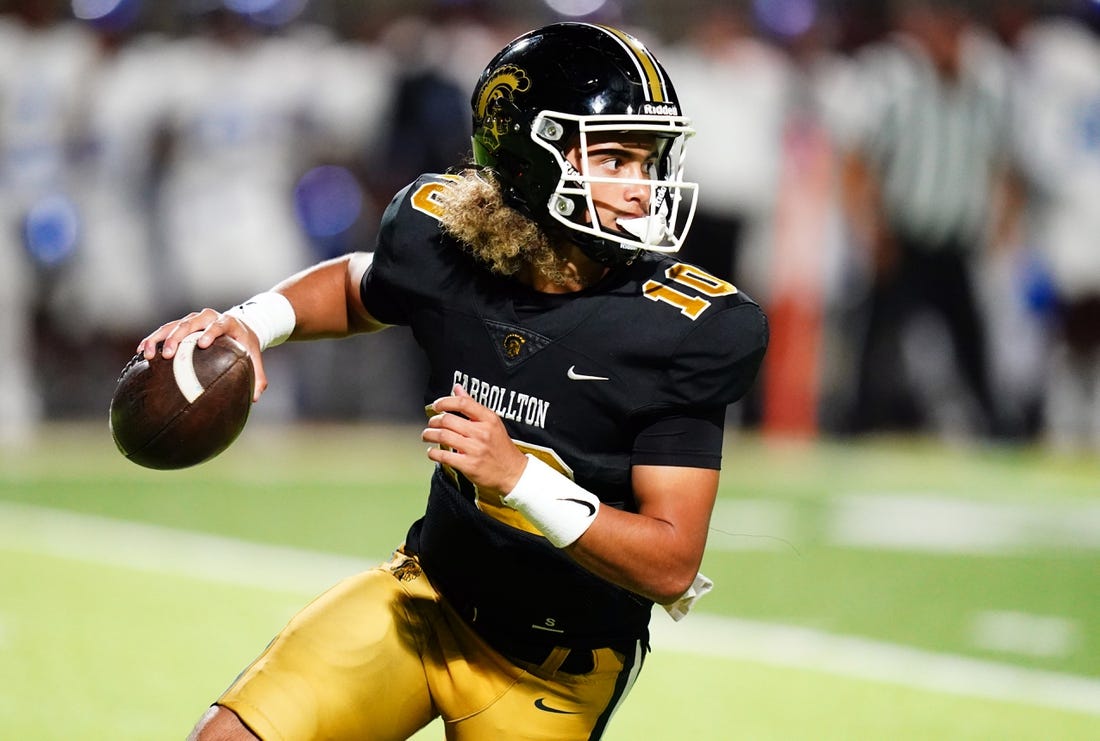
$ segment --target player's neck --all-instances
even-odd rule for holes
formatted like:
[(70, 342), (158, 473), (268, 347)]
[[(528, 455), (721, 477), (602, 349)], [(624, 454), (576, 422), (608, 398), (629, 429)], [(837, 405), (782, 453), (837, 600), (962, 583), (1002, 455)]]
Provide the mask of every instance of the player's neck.
[(576, 292), (592, 286), (607, 273), (608, 267), (593, 260), (586, 255), (575, 245), (569, 244), (561, 251), (566, 260), (562, 270), (564, 281), (551, 279), (530, 266), (521, 271), (520, 279), (536, 291), (555, 294)]

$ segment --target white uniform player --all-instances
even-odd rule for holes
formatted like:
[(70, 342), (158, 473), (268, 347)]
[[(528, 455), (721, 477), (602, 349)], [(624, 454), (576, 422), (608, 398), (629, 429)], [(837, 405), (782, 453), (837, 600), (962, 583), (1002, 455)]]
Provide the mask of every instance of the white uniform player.
[(159, 281), (155, 279), (155, 242), (149, 210), (156, 142), (163, 110), (165, 40), (158, 37), (134, 38), (125, 43), (103, 40), (98, 57), (90, 68), (81, 91), (79, 145), (71, 163), (72, 193), (81, 218), (81, 243), (60, 281), (51, 307), (60, 324), (76, 341), (110, 338), (129, 343), (155, 311)]
[[(0, 22), (0, 343), (5, 349), (0, 358), (0, 441), (16, 441), (30, 432), (43, 412), (33, 366), (32, 308), (39, 288), (34, 263), (23, 244), (24, 220), (29, 210), (49, 197), (65, 193), (66, 157), (71, 141), (74, 100), (94, 50), (86, 30), (72, 23), (31, 27), (14, 18)], [(65, 252), (51, 255), (61, 260)]]
[(312, 259), (302, 233), (295, 220), (290, 193), (302, 168), (303, 101), (309, 67), (285, 48), (251, 35), (227, 40), (205, 35), (178, 42), (174, 53), (174, 68), (168, 76), (173, 94), (169, 102), (171, 142), (171, 155), (160, 195), (159, 209), (169, 271), (178, 294), (172, 299), (190, 305), (222, 307), (230, 305), (252, 280), (268, 281), (307, 265)]
[(704, 253), (694, 251), (690, 236), (684, 259), (694, 259), (716, 274), (728, 277), (736, 270), (737, 281), (763, 298), (768, 286), (783, 153), (783, 135), (794, 97), (795, 69), (781, 51), (753, 35), (746, 25), (751, 22), (730, 11), (716, 11), (696, 21), (693, 37), (662, 52), (671, 72), (677, 79), (679, 96), (700, 126), (692, 142), (691, 167), (706, 197), (701, 200), (692, 235), (716, 244), (707, 245)]
[(1046, 427), (1051, 443), (1060, 448), (1085, 447), (1100, 451), (1100, 341), (1088, 327), (1098, 325), (1100, 300), (1100, 192), (1100, 35), (1068, 18), (1037, 21), (1020, 40), (1020, 157), (1036, 190), (1031, 221), (1031, 236), (1044, 258), (1061, 308), (1062, 323), (1046, 376)]

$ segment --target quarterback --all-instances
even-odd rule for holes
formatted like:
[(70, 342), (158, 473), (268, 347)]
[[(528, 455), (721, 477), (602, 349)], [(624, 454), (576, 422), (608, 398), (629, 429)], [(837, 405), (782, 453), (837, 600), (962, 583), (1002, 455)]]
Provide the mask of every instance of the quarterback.
[(435, 465), (424, 514), (410, 528), (389, 562), (339, 583), (302, 610), (199, 720), (191, 739), (405, 739), (441, 715), (448, 740), (533, 739), (568, 741), (600, 738), (636, 678), (648, 648), (648, 622), (655, 602), (678, 618), (710, 584), (699, 572), (718, 484), (725, 409), (750, 388), (767, 347), (768, 327), (760, 307), (732, 284), (674, 258), (695, 212), (696, 187), (683, 179), (684, 145), (692, 130), (663, 67), (639, 40), (614, 28), (566, 22), (531, 31), (510, 43), (488, 64), (473, 93), (473, 162), (449, 174), (423, 174), (395, 197), (384, 216), (376, 249), (323, 262), (223, 313), (207, 308), (157, 328), (138, 348), (151, 358), (159, 341), (170, 358), (182, 338), (201, 330), (200, 347), (227, 333), (248, 346), (257, 370), (257, 397), (266, 385), (260, 352), (282, 341), (337, 337), (407, 324), (429, 360), (423, 436)]

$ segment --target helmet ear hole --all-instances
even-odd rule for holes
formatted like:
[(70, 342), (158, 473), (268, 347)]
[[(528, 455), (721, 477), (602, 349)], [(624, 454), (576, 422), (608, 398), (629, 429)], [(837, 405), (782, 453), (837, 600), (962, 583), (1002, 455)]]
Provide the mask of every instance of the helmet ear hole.
[(550, 118), (540, 117), (536, 126), (536, 134), (540, 137), (548, 141), (555, 142), (559, 142), (564, 135), (565, 131), (564, 127), (557, 122)]
[(561, 216), (568, 217), (574, 213), (575, 209), (575, 205), (573, 201), (563, 195), (558, 194), (554, 198), (554, 202), (553, 206), (555, 211)]

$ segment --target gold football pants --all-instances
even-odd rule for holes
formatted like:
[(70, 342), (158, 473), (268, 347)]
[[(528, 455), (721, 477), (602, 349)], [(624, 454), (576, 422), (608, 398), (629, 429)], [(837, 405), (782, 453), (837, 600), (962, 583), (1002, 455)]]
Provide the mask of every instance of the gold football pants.
[(592, 672), (572, 675), (559, 669), (570, 651), (554, 648), (540, 665), (516, 665), (488, 645), (449, 607), (423, 575), (416, 560), (399, 552), (390, 562), (341, 582), (303, 609), (216, 702), (232, 710), (264, 741), (306, 741), (312, 739), (383, 741), (406, 739), (438, 716), (443, 716), (448, 741), (538, 740), (568, 741), (600, 738), (612, 714), (631, 687), (643, 660), (643, 646), (637, 641), (633, 656), (602, 647), (592, 652)]

